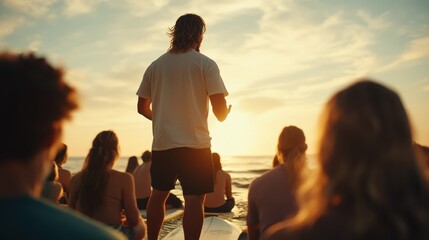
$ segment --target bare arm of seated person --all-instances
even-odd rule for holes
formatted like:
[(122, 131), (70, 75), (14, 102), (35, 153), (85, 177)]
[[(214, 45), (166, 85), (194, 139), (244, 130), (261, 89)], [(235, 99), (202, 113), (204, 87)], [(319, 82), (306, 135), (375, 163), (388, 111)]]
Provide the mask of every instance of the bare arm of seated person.
[(137, 207), (136, 199), (135, 190), (134, 180), (132, 175), (128, 173), (123, 173), (122, 185), (123, 197), (124, 210), (126, 218), (127, 223), (129, 226), (134, 228), (135, 234), (135, 239), (142, 239), (145, 234), (145, 226)]
[(225, 192), (225, 194), (227, 198), (228, 199), (232, 198), (232, 186), (231, 186), (232, 184), (231, 177), (229, 173), (225, 172), (226, 174)]

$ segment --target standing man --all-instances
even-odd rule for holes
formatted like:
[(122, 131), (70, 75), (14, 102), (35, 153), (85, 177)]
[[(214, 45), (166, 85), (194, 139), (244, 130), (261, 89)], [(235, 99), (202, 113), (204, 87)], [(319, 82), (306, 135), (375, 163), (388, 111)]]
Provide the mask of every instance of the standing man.
[(199, 52), (205, 29), (205, 22), (200, 16), (193, 14), (185, 14), (177, 19), (175, 26), (171, 28), (169, 34), (171, 38), (169, 50), (150, 65), (145, 72), (141, 85), (137, 92), (138, 97), (138, 112), (153, 122), (153, 134), (151, 175), (153, 191), (148, 203), (148, 239), (153, 240), (157, 239), (163, 220), (165, 212), (164, 204), (171, 189), (174, 189), (176, 180), (180, 181), (185, 201), (185, 208), (183, 220), (185, 239), (190, 240), (199, 239), (203, 222), (205, 194), (213, 191), (214, 181), (211, 154), (211, 138), (209, 134), (207, 119), (209, 110), (209, 99), (212, 106), (212, 111), (219, 121), (225, 120), (231, 109), (231, 105), (227, 106), (225, 98), (228, 94), (220, 74), (219, 68), (215, 62)]

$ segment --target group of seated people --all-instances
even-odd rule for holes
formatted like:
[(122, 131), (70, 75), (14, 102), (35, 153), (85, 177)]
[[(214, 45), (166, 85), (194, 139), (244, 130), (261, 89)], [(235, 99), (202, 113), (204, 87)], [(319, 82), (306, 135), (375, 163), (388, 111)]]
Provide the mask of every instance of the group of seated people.
[[(94, 140), (89, 153), (86, 157), (82, 170), (72, 176), (68, 170), (61, 168), (67, 160), (67, 145), (62, 144), (52, 165), (52, 169), (43, 186), (42, 197), (51, 200), (56, 203), (66, 204), (70, 207), (96, 220), (106, 224), (120, 231), (130, 239), (142, 239), (144, 235), (144, 223), (138, 210), (145, 210), (152, 190), (150, 173), (151, 159), (151, 151), (145, 151), (141, 157), (143, 164), (139, 164), (134, 157), (130, 157), (125, 173), (112, 169), (119, 155), (118, 148), (119, 139), (112, 130), (100, 132)], [(231, 176), (226, 172), (222, 170), (219, 153), (212, 153), (213, 158), (215, 175), (215, 191), (207, 195), (205, 211), (210, 212), (230, 212), (234, 205), (231, 188)], [(183, 208), (182, 201), (171, 192), (165, 204), (167, 209), (174, 208)], [(59, 173), (59, 169), (64, 170)]]
[[(279, 239), (411, 239), (421, 240), (429, 238), (429, 188), (427, 164), (424, 160), (427, 148), (414, 144), (412, 128), (406, 111), (398, 94), (380, 83), (363, 79), (343, 89), (332, 96), (327, 103), (321, 120), (316, 169), (308, 169), (305, 155), (307, 148), (304, 132), (296, 126), (286, 126), (280, 134), (277, 147), (277, 166), (253, 181), (249, 187), (247, 223), (248, 227), (248, 239), (274, 240)], [(143, 209), (150, 189), (138, 188), (143, 193), (136, 193), (135, 179), (147, 172), (150, 165), (150, 157), (148, 153), (143, 154), (145, 162), (134, 170), (132, 174), (112, 169), (119, 156), (119, 141), (113, 130), (101, 131), (94, 139), (81, 171), (73, 175), (62, 167), (67, 157), (67, 148), (62, 142), (62, 124), (78, 106), (75, 89), (64, 82), (62, 69), (53, 67), (46, 59), (29, 54), (0, 53), (0, 107), (6, 114), (0, 118), (0, 127), (3, 135), (0, 139), (0, 183), (1, 239), (60, 239), (65, 236), (71, 239), (126, 239), (143, 239), (146, 229), (138, 208)], [(207, 194), (206, 211), (230, 211), (234, 204), (231, 191), (231, 178), (222, 168), (219, 155), (213, 154), (216, 171), (215, 177), (217, 193)], [(68, 208), (42, 200), (40, 196), (44, 190), (47, 197), (58, 203), (67, 203)], [(44, 181), (49, 174), (49, 183)]]
[[(214, 191), (206, 195), (205, 204), (205, 212), (212, 213), (225, 213), (230, 212), (235, 205), (235, 201), (232, 195), (232, 183), (230, 174), (222, 169), (221, 159), (218, 153), (214, 152), (212, 155), (213, 164), (215, 176), (215, 182)], [(133, 156), (129, 157), (126, 169), (126, 172), (132, 173), (134, 178), (137, 203), (139, 210), (145, 210), (152, 191), (151, 184), (150, 165), (151, 167), (151, 152), (146, 150), (141, 156), (143, 163), (139, 165), (137, 157)], [(170, 193), (166, 201), (166, 209), (177, 208), (183, 208), (182, 200), (172, 193)]]

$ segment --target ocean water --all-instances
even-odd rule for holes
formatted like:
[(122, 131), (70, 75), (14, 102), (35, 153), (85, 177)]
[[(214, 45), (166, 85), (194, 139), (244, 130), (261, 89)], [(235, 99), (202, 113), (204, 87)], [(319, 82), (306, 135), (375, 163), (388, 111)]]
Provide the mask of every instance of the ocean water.
[[(236, 204), (232, 211), (233, 215), (228, 218), (229, 221), (233, 222), (242, 229), (245, 229), (246, 225), (247, 205), (247, 200), (248, 188), (251, 181), (265, 172), (271, 169), (273, 156), (226, 156), (221, 158), (223, 170), (229, 172), (232, 178), (232, 191)], [(82, 167), (84, 159), (83, 157), (69, 157), (67, 163), (63, 167), (69, 170), (73, 173), (79, 171)], [(165, 235), (169, 231), (181, 225), (181, 219), (177, 219), (170, 222), (165, 223), (161, 231), (161, 236)], [(128, 156), (122, 157), (115, 163), (114, 168), (119, 171), (124, 171), (128, 161)], [(176, 184), (176, 189), (171, 191), (183, 200), (183, 197), (179, 183)], [(312, 156), (308, 156), (310, 160), (315, 157)]]

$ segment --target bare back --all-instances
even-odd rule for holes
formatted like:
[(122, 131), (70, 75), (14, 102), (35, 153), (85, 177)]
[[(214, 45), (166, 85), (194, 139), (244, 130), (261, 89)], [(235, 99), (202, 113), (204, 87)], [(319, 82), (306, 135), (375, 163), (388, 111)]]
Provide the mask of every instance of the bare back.
[(59, 167), (58, 170), (58, 182), (61, 183), (62, 186), (64, 191), (65, 192), (67, 197), (68, 197), (70, 185), (70, 181), (72, 176), (70, 171), (61, 167)]
[(230, 174), (222, 170), (218, 170), (216, 174), (216, 179), (214, 187), (214, 192), (206, 194), (205, 205), (204, 203), (205, 207), (213, 208), (218, 207), (224, 204), (225, 202), (225, 198), (229, 198), (232, 197), (231, 186), (231, 179)]
[(148, 198), (150, 195), (152, 190), (151, 189), (151, 177), (150, 173), (151, 161), (147, 161), (149, 162), (144, 162), (143, 164), (138, 166), (135, 170), (133, 174), (135, 184), (136, 198), (139, 199)]
[[(128, 173), (120, 172), (112, 169), (109, 173), (109, 178), (105, 193), (101, 196), (102, 200), (100, 208), (94, 212), (93, 218), (104, 223), (111, 225), (120, 225), (122, 222), (122, 209), (124, 212), (128, 225), (135, 226), (139, 220), (139, 214), (135, 200), (134, 183), (132, 175)], [(71, 196), (69, 206), (79, 211), (81, 207), (76, 202), (76, 191), (80, 184), (80, 173), (79, 173), (71, 179)]]

